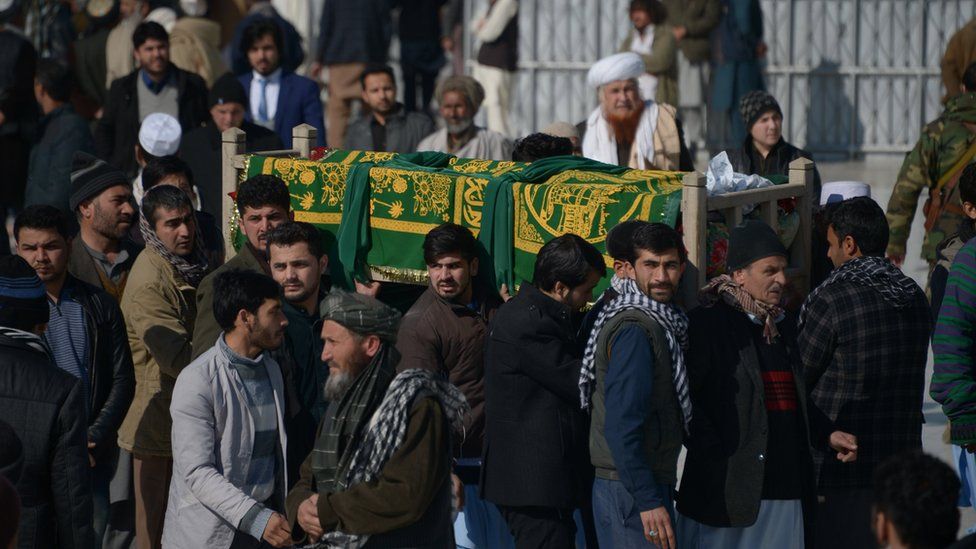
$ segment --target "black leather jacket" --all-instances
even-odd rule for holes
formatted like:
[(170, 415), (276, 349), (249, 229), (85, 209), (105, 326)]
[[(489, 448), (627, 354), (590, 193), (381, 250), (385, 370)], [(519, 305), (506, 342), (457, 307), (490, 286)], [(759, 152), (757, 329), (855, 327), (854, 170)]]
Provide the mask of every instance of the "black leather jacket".
[(123, 317), (117, 302), (104, 291), (80, 280), (69, 274), (65, 284), (65, 288), (70, 288), (85, 312), (87, 325), (89, 357), (88, 369), (91, 392), (88, 404), (88, 441), (96, 443), (96, 452), (100, 453), (108, 448), (114, 447), (117, 431), (123, 420), (132, 401), (135, 387), (132, 358)]

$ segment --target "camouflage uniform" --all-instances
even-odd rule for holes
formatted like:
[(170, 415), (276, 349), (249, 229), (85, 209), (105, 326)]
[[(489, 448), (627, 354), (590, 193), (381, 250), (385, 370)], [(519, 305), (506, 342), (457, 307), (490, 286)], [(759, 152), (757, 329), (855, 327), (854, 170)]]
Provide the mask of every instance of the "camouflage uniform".
[[(939, 118), (925, 126), (917, 144), (906, 156), (890, 198), (886, 214), (890, 228), (890, 238), (887, 250), (888, 255), (904, 256), (911, 225), (921, 191), (925, 187), (932, 193), (940, 178), (956, 164), (976, 138), (976, 134), (968, 129), (963, 123), (976, 124), (976, 93), (966, 93), (949, 100), (944, 111)], [(921, 255), (932, 265), (936, 259), (936, 247), (946, 236), (956, 232), (963, 217), (956, 213), (944, 211), (931, 230), (925, 236)]]

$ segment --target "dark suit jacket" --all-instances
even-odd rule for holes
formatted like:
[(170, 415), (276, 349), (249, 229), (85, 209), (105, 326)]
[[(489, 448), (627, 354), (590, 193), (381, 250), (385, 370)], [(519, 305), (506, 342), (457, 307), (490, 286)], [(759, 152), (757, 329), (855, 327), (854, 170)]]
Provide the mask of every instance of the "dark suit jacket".
[[(221, 219), (222, 190), (221, 167), (221, 136), (215, 125), (209, 122), (202, 127), (197, 128), (183, 135), (178, 154), (191, 168), (196, 185), (199, 190), (202, 203), (202, 210), (217, 219)], [(276, 133), (263, 127), (245, 121), (241, 128), (246, 134), (246, 152), (274, 150), (283, 148), (281, 141)]]
[(65, 549), (87, 549), (93, 545), (91, 488), (86, 445), (86, 414), (82, 386), (73, 376), (57, 368), (47, 354), (28, 345), (24, 339), (10, 336), (5, 329), (0, 336), (0, 417), (13, 428), (22, 444), (24, 456), (23, 470), (16, 486), (22, 505), (18, 547), (22, 549), (60, 548)]
[(534, 506), (567, 509), (576, 508), (590, 486), (585, 482), (589, 465), (587, 416), (581, 411), (578, 385), (581, 363), (569, 308), (548, 297), (529, 283), (523, 283), (517, 296), (500, 308), (492, 320), (485, 355), (485, 410), (486, 428), (481, 485), (482, 496), (493, 503), (509, 506)]
[[(95, 146), (98, 156), (126, 173), (128, 177), (134, 178), (138, 171), (134, 149), (138, 141), (138, 134), (140, 126), (137, 85), (139, 74), (139, 68), (131, 73), (114, 81), (111, 86), (102, 117), (97, 126), (95, 136)], [(206, 105), (208, 91), (202, 77), (172, 66), (173, 78), (178, 91), (179, 119), (184, 134), (200, 125), (210, 117)]]
[[(318, 146), (325, 146), (325, 131), (322, 104), (320, 100), (318, 85), (310, 79), (290, 72), (283, 71), (278, 99), (274, 130), (278, 135), (285, 148), (292, 148), (292, 129), (299, 124), (306, 123), (315, 127), (318, 132)], [(253, 75), (253, 71), (238, 77), (244, 88), (249, 100), (246, 118), (250, 123), (254, 121), (253, 113), (250, 112), (250, 91)]]

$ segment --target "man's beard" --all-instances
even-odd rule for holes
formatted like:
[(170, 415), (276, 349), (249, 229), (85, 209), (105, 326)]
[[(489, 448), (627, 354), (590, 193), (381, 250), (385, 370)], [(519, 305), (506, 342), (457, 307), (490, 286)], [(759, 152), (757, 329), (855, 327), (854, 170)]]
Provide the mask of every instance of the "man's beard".
[(340, 373), (330, 374), (323, 388), (323, 394), (326, 401), (331, 402), (339, 400), (348, 390), (356, 378), (347, 372), (338, 372)]
[(463, 133), (467, 131), (472, 127), (473, 123), (473, 118), (466, 118), (457, 123), (446, 122), (446, 127), (449, 134), (455, 135)]
[(617, 143), (633, 143), (643, 113), (644, 107), (644, 103), (638, 103), (636, 108), (629, 112), (621, 114), (610, 113), (605, 116), (613, 131), (615, 139)]
[(127, 234), (129, 229), (134, 221), (134, 216), (128, 216), (129, 226), (124, 229), (119, 227), (119, 222), (123, 216), (118, 216), (115, 220), (110, 220), (103, 212), (99, 205), (95, 203), (95, 213), (93, 221), (93, 226), (94, 231), (108, 239), (117, 240), (121, 239)]

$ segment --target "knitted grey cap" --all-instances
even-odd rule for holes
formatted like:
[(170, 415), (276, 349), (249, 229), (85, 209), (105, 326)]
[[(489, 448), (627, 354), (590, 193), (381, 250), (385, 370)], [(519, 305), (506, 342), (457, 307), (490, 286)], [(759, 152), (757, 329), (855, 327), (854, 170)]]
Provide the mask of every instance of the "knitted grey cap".
[(100, 193), (105, 189), (119, 185), (127, 185), (131, 187), (131, 183), (122, 172), (104, 161), (84, 152), (76, 152), (74, 156), (70, 181), (72, 190), (69, 200), (70, 211), (75, 211), (80, 203)]

